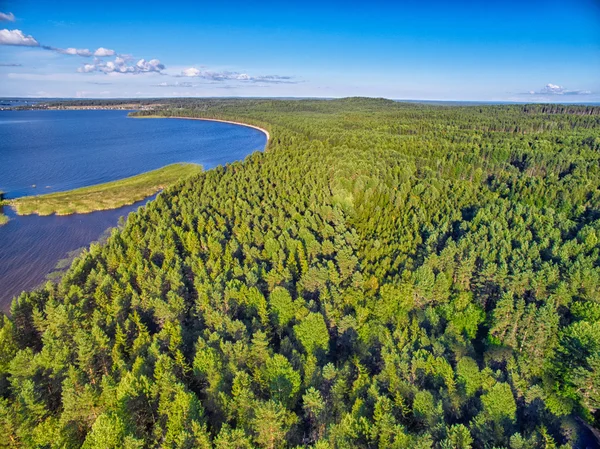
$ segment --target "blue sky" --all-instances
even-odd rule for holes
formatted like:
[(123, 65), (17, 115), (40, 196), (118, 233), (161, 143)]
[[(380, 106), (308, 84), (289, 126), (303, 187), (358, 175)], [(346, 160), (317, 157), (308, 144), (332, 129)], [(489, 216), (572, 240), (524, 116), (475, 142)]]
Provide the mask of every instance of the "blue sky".
[(293, 2), (226, 2), (80, 1), (0, 0), (0, 92), (0, 96), (106, 97), (219, 96), (294, 96), (335, 97), (360, 95), (404, 99), (577, 102), (600, 102), (600, 1), (594, 0), (535, 1), (499, 1)]

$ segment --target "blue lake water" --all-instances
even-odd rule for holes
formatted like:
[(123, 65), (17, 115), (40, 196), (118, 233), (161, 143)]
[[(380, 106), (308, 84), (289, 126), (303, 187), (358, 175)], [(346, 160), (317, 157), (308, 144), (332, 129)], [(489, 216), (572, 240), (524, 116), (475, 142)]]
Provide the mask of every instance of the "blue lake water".
[[(0, 190), (9, 198), (60, 191), (121, 179), (177, 162), (192, 162), (201, 164), (205, 169), (242, 159), (254, 151), (263, 149), (266, 143), (266, 136), (258, 130), (233, 124), (205, 121), (165, 119), (128, 119), (126, 111), (0, 111)], [(99, 238), (107, 228), (114, 227), (119, 218), (140, 207), (141, 203), (114, 210), (60, 217), (16, 216), (8, 207), (3, 210), (11, 219), (8, 224), (0, 227), (0, 309), (7, 311), (12, 298), (24, 290), (29, 290), (43, 283), (53, 267), (71, 251), (88, 245)]]

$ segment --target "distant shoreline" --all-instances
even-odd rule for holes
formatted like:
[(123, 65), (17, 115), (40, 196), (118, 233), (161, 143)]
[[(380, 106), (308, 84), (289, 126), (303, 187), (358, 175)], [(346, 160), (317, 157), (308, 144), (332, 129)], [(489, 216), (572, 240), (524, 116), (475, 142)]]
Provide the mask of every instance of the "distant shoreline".
[(258, 126), (253, 125), (241, 122), (227, 120), (207, 118), (193, 117), (169, 116), (150, 115), (146, 116), (130, 116), (130, 118), (152, 118), (154, 119), (159, 118), (191, 120), (211, 121), (216, 122), (226, 123), (238, 125), (253, 128), (262, 132), (266, 135), (267, 139), (267, 145), (270, 140), (270, 133), (265, 129)]

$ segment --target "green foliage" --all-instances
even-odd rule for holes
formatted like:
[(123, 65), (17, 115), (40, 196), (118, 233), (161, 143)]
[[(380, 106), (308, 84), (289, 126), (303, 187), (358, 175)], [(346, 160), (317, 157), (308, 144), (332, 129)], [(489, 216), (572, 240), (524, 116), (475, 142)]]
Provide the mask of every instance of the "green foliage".
[(0, 226), (4, 225), (4, 224), (8, 223), (9, 219), (4, 213), (3, 215), (3, 206), (5, 205), (6, 201), (4, 198), (4, 194), (1, 190), (0, 193)]
[(302, 346), (303, 349), (308, 353), (312, 353), (319, 349), (323, 351), (328, 350), (329, 340), (329, 335), (323, 316), (319, 313), (315, 313), (311, 312), (298, 324), (294, 326), (294, 334)]
[(143, 448), (143, 442), (126, 435), (125, 427), (123, 423), (116, 415), (108, 414), (102, 414), (96, 420), (82, 447), (84, 449), (117, 449), (121, 448), (132, 449)]
[(282, 329), (285, 329), (291, 320), (295, 317), (296, 311), (296, 307), (289, 292), (285, 289), (281, 287), (277, 287), (270, 293), (269, 303), (273, 319), (276, 326)]
[(276, 354), (266, 362), (266, 371), (265, 376), (269, 385), (270, 397), (292, 408), (295, 402), (295, 398), (300, 388), (301, 379), (299, 374), (294, 370), (286, 358), (280, 354)]
[(0, 324), (0, 444), (11, 447), (317, 448), (500, 448), (583, 447), (587, 424), (599, 426), (600, 395), (600, 110), (596, 107), (543, 105), (447, 107), (398, 103), (381, 99), (350, 99), (321, 101), (162, 99), (150, 114), (237, 120), (267, 129), (272, 134), (266, 151), (178, 182), (128, 219), (124, 228), (78, 257), (60, 282), (20, 296)]
[(504, 420), (514, 421), (516, 417), (516, 405), (513, 394), (508, 384), (502, 382), (496, 384), (486, 393), (481, 396), (481, 400), (484, 414), (490, 419), (497, 422), (501, 422)]
[(473, 439), (468, 428), (461, 424), (456, 424), (451, 426), (448, 430), (448, 436), (446, 440), (442, 443), (442, 448), (455, 449), (469, 449), (472, 447)]
[(464, 357), (458, 361), (456, 368), (456, 372), (458, 379), (464, 386), (466, 396), (470, 398), (476, 394), (482, 386), (483, 377), (475, 360), (468, 357)]
[(258, 404), (252, 426), (254, 433), (254, 439), (258, 447), (266, 449), (276, 449), (284, 446), (286, 435), (294, 421), (293, 416), (283, 407), (279, 403), (271, 402), (262, 403)]
[[(66, 215), (78, 213), (87, 213), (100, 210), (114, 209), (140, 201), (175, 183), (179, 180), (200, 173), (203, 169), (197, 164), (172, 164), (156, 170), (120, 180), (77, 189), (68, 191), (35, 196), (24, 197), (12, 200), (8, 203), (21, 215), (37, 214), (42, 215)], [(3, 217), (0, 213), (0, 225), (3, 224)]]
[(423, 390), (416, 393), (413, 404), (413, 413), (416, 419), (423, 424), (433, 427), (436, 423), (438, 417), (439, 409), (432, 394), (428, 390)]

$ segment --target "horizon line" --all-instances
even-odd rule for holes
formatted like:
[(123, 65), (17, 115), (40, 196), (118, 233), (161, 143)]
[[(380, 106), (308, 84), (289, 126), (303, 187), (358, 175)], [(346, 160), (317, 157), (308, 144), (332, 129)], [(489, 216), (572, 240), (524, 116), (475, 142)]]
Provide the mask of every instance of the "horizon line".
[(125, 96), (105, 97), (65, 97), (21, 96), (0, 96), (1, 100), (65, 100), (72, 101), (103, 100), (107, 101), (114, 100), (131, 100), (135, 101), (144, 100), (196, 99), (236, 99), (291, 100), (337, 100), (351, 98), (382, 99), (398, 102), (441, 103), (462, 103), (495, 104), (552, 104), (575, 105), (600, 105), (600, 100), (596, 101), (546, 101), (494, 100), (477, 100), (443, 99), (393, 98), (378, 96), (370, 96), (359, 95), (355, 96), (324, 97), (314, 96), (174, 96), (156, 97), (152, 96), (142, 97), (129, 97)]

